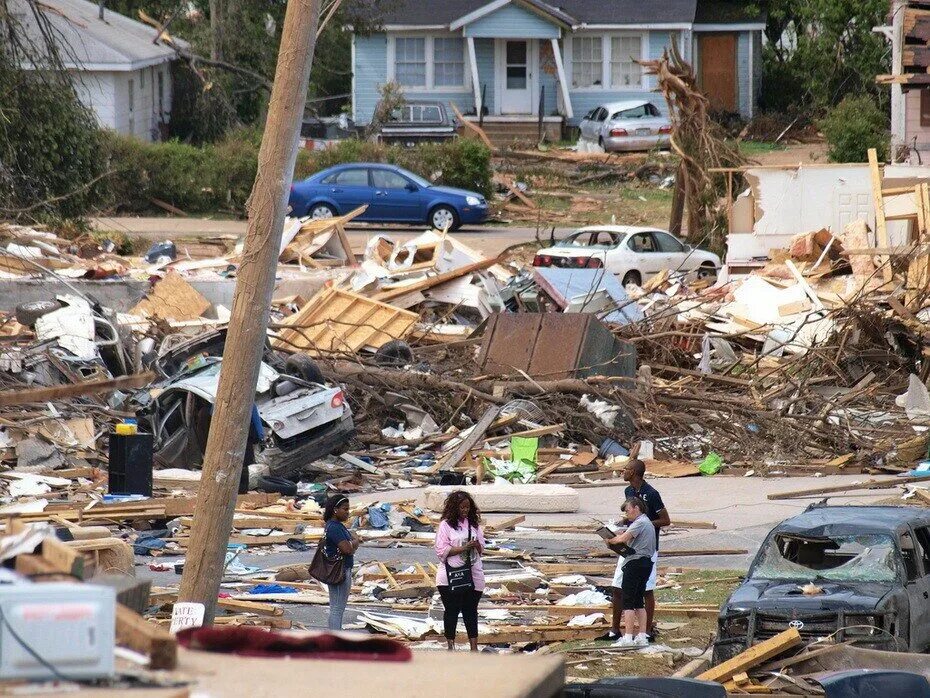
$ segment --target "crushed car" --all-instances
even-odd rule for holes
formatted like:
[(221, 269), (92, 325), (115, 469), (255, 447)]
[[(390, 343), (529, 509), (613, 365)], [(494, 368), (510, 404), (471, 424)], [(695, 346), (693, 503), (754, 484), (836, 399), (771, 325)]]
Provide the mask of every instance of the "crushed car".
[(714, 663), (725, 661), (755, 644), (790, 628), (796, 628), (806, 644), (828, 636), (835, 643), (848, 641), (865, 648), (895, 651), (925, 652), (930, 646), (930, 513), (926, 509), (892, 506), (835, 506), (813, 505), (803, 513), (779, 524), (769, 533), (756, 556), (745, 579), (721, 608), (713, 651)]
[[(315, 461), (342, 449), (355, 434), (352, 412), (342, 388), (326, 384), (318, 366), (305, 353), (284, 357), (266, 345), (256, 390), (255, 404), (265, 438), (257, 445), (256, 461), (267, 466), (271, 474), (280, 477), (294, 477)], [(194, 468), (202, 465), (213, 407), (218, 387), (227, 329), (223, 328), (164, 349), (151, 365), (160, 377), (148, 390), (135, 397), (140, 406), (139, 417), (154, 435), (156, 465), (163, 468)]]

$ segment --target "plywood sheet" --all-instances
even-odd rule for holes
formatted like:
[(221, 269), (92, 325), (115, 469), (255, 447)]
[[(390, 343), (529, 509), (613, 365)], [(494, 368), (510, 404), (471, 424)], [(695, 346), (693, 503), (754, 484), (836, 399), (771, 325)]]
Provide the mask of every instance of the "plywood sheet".
[(333, 353), (354, 353), (361, 349), (376, 349), (393, 340), (405, 337), (419, 318), (417, 314), (346, 291), (333, 288), (324, 288), (318, 293), (298, 312), (287, 318), (283, 324), (289, 326), (279, 331), (271, 343), (274, 348), (290, 352), (304, 351), (313, 355)]
[(156, 283), (151, 292), (132, 309), (129, 314), (183, 321), (199, 319), (211, 306), (210, 302), (179, 275), (174, 273), (170, 273), (160, 281)]

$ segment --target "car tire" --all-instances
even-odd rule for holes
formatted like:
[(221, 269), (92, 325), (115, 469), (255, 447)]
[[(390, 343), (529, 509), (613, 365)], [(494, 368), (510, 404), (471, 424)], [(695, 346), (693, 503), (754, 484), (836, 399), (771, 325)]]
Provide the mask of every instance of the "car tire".
[(43, 316), (61, 308), (63, 306), (57, 301), (33, 301), (18, 305), (15, 309), (15, 316), (17, 321), (23, 325), (32, 328), (37, 320)]
[(260, 492), (271, 493), (278, 493), (287, 496), (296, 496), (298, 489), (296, 483), (288, 479), (276, 476), (261, 476), (255, 489)]
[(375, 363), (380, 366), (395, 367), (402, 367), (414, 363), (414, 355), (410, 346), (405, 342), (401, 340), (393, 340), (388, 342), (378, 349), (374, 356)]
[(317, 203), (308, 207), (307, 215), (314, 220), (329, 219), (337, 216), (337, 211), (331, 205), (324, 203)]
[(711, 278), (715, 278), (717, 275), (717, 271), (716, 267), (711, 264), (707, 264), (705, 263), (700, 266), (697, 271), (697, 279)]
[(324, 384), (325, 380), (321, 370), (318, 365), (308, 354), (298, 353), (288, 357), (285, 362), (285, 374), (313, 383)]
[(451, 231), (457, 230), (460, 226), (460, 220), (457, 211), (450, 206), (444, 204), (434, 207), (429, 214), (428, 222), (435, 230), (442, 230), (447, 229)]
[(642, 279), (641, 275), (638, 271), (632, 270), (626, 273), (623, 277), (622, 284), (624, 288), (631, 283), (641, 287), (642, 283)]

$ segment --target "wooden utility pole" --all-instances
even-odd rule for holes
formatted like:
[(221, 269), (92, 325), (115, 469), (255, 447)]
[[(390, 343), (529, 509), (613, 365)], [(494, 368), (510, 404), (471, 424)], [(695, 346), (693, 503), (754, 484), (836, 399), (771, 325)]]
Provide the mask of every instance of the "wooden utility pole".
[(292, 0), (288, 2), (268, 114), (259, 154), (257, 175), (249, 203), (249, 221), (236, 288), (217, 393), (179, 597), (179, 601), (204, 603), (205, 609), (204, 624), (212, 624), (232, 521), (268, 321), (285, 214), (297, 153), (297, 141), (306, 97), (318, 23), (319, 0)]

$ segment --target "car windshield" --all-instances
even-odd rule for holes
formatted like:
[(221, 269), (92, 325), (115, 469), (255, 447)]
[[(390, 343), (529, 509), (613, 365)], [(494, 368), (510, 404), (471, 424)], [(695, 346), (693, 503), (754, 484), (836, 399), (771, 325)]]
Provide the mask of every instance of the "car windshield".
[(776, 534), (769, 539), (760, 553), (759, 561), (751, 575), (751, 579), (773, 579), (806, 582), (815, 580), (873, 582), (891, 582), (897, 580), (896, 550), (892, 536), (876, 534), (822, 537), (786, 534)]

